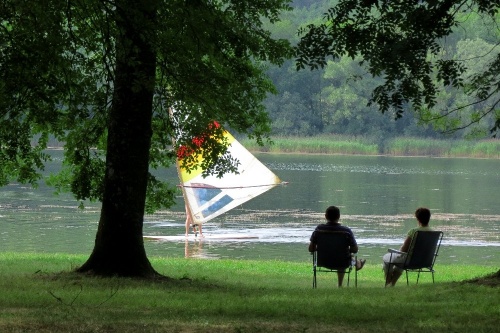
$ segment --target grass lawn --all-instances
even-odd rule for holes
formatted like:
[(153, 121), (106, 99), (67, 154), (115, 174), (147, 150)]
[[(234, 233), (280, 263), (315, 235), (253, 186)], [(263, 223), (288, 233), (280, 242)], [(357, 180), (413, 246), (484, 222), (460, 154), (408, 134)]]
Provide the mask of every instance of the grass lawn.
[(155, 281), (118, 278), (101, 278), (75, 274), (70, 271), (85, 261), (86, 255), (0, 253), (0, 332), (118, 332), (314, 332), (500, 332), (500, 290), (497, 278), (478, 280), (485, 283), (465, 283), (464, 281), (498, 272), (499, 267), (447, 266), (436, 264), (436, 283), (432, 284), (430, 273), (423, 275), (419, 284), (415, 285), (416, 275), (410, 275), (410, 287), (403, 278), (395, 288), (384, 288), (381, 265), (369, 262), (358, 274), (358, 288), (336, 288), (336, 275), (323, 273), (319, 276), (318, 289), (312, 290), (312, 271), (310, 263), (236, 260), (208, 260), (173, 258), (151, 258), (154, 268), (169, 278)]

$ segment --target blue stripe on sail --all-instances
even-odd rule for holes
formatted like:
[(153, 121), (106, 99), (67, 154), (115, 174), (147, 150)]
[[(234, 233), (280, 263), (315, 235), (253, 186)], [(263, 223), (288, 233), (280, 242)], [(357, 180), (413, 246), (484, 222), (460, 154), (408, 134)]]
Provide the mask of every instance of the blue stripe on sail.
[(200, 207), (204, 205), (207, 202), (211, 200), (218, 195), (221, 191), (220, 189), (214, 188), (209, 188), (203, 187), (205, 188), (193, 188), (193, 192), (196, 199), (197, 205)]
[(233, 201), (233, 197), (232, 199), (229, 195), (224, 195), (221, 199), (215, 202), (211, 205), (202, 211), (203, 216), (207, 217), (208, 216), (218, 211)]

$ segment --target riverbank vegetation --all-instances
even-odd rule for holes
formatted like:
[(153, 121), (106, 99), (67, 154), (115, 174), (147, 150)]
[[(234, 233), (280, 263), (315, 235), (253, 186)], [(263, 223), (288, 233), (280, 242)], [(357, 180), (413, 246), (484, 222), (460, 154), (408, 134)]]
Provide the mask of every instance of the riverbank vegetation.
[(500, 140), (496, 139), (482, 140), (451, 140), (429, 139), (413, 137), (404, 137), (394, 138), (382, 141), (371, 140), (365, 137), (361, 137), (340, 135), (333, 135), (327, 136), (306, 137), (272, 137), (272, 145), (259, 146), (253, 141), (248, 139), (244, 139), (240, 142), (248, 149), (254, 151), (280, 153), (303, 153), (326, 154), (349, 154), (372, 155), (380, 154), (394, 156), (417, 156), (450, 157), (493, 158), (500, 158)]
[(464, 282), (496, 272), (499, 267), (453, 265), (445, 266), (437, 264), (436, 283), (432, 284), (429, 274), (422, 275), (419, 285), (415, 285), (415, 275), (411, 275), (409, 288), (404, 282), (394, 288), (384, 289), (379, 263), (368, 263), (358, 276), (358, 288), (336, 288), (331, 274), (319, 275), (318, 290), (311, 289), (312, 273), (310, 263), (271, 261), (177, 259), (152, 257), (151, 262), (158, 271), (170, 278), (154, 280), (97, 277), (70, 273), (85, 261), (86, 255), (0, 253), (0, 331), (5, 333), (18, 332), (205, 332), (433, 332), (494, 332), (497, 328), (500, 311), (498, 286), (481, 284), (482, 278), (474, 282)]

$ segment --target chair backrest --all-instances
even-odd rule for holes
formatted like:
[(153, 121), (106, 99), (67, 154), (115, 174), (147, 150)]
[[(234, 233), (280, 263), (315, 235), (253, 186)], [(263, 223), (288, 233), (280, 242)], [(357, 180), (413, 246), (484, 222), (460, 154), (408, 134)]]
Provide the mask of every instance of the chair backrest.
[(440, 231), (417, 231), (413, 236), (408, 255), (404, 266), (409, 269), (432, 268), (439, 250), (441, 242), (444, 233)]
[(316, 266), (332, 269), (344, 269), (350, 266), (351, 262), (351, 255), (349, 250), (351, 242), (351, 238), (349, 233), (341, 231), (331, 231), (317, 230), (315, 233), (317, 249), (316, 250)]

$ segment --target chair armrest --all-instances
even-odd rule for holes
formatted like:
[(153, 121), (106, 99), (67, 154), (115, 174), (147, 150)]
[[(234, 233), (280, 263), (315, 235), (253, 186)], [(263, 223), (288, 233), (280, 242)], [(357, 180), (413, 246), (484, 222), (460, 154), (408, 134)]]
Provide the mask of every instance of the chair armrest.
[(390, 253), (403, 254), (406, 253), (395, 249), (394, 249), (389, 248), (388, 251)]

